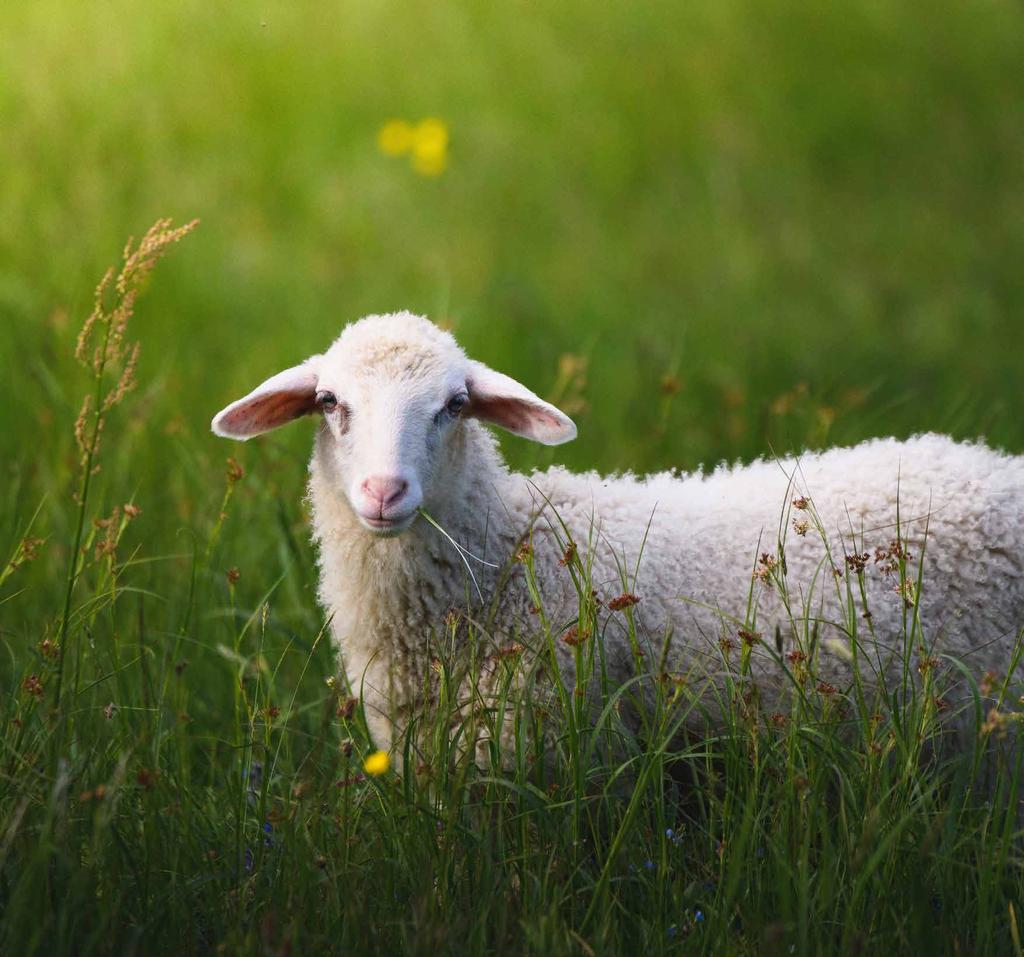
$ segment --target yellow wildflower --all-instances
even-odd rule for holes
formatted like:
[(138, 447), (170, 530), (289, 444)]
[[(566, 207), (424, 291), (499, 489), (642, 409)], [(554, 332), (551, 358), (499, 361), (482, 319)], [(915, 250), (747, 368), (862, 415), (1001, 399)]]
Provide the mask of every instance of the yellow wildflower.
[(363, 768), (366, 774), (373, 776), (380, 776), (387, 772), (390, 766), (390, 759), (388, 753), (384, 751), (378, 750), (367, 756), (363, 763)]
[(377, 140), (380, 151), (391, 156), (400, 156), (412, 150), (414, 139), (414, 131), (412, 126), (407, 120), (393, 119), (386, 122), (379, 130)]
[(426, 118), (419, 122), (414, 129), (412, 148), (412, 164), (417, 173), (427, 176), (436, 176), (443, 172), (447, 165), (447, 152), (449, 140), (448, 126), (442, 120), (435, 118)]
[(414, 124), (402, 119), (390, 119), (378, 131), (377, 141), (380, 151), (389, 156), (398, 156), (409, 154), (412, 168), (421, 175), (433, 177), (443, 173), (448, 164), (449, 129), (442, 119), (428, 117)]
[(413, 149), (416, 154), (423, 157), (443, 155), (447, 150), (449, 139), (449, 134), (447, 126), (442, 120), (435, 118), (426, 118), (417, 124), (414, 131)]

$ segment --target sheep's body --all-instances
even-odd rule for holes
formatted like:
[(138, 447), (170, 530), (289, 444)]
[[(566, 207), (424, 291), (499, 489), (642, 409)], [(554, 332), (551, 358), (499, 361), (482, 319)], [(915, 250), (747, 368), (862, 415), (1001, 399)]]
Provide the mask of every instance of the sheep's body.
[[(855, 447), (679, 477), (666, 473), (643, 479), (570, 473), (558, 467), (528, 476), (507, 471), (480, 425), (466, 423), (463, 493), (434, 515), (453, 538), (475, 554), (503, 566), (532, 527), (533, 561), (547, 616), (557, 630), (569, 626), (578, 613), (578, 595), (564, 564), (559, 517), (581, 548), (592, 540), (592, 582), (605, 600), (633, 587), (641, 599), (634, 609), (648, 661), (659, 661), (665, 634), (670, 635), (666, 667), (674, 673), (709, 674), (722, 668), (721, 637), (734, 640), (745, 622), (774, 646), (777, 630), (785, 653), (814, 629), (799, 619), (817, 620), (819, 638), (844, 638), (845, 606), (862, 615), (861, 599), (845, 600), (848, 569), (843, 556), (872, 553), (863, 574), (878, 647), (864, 647), (867, 621), (859, 621), (866, 684), (872, 685), (876, 670), (892, 672), (901, 654), (906, 600), (897, 590), (900, 578), (872, 556), (897, 538), (897, 511), (912, 585), (924, 547), (920, 634), (934, 649), (962, 659), (976, 676), (990, 670), (1004, 675), (1024, 612), (1024, 460), (935, 435), (869, 442)], [(336, 642), (350, 682), (363, 695), (373, 732), (385, 744), (393, 739), (393, 719), (417, 708), (431, 664), (427, 635), (443, 631), (445, 616), (473, 595), (464, 564), (447, 540), (423, 520), (402, 537), (377, 540), (366, 535), (332, 491), (329, 466), (315, 453), (310, 490), (321, 557), (321, 600), (332, 615)], [(490, 638), (496, 648), (538, 628), (521, 563), (504, 584)], [(616, 684), (635, 674), (635, 660), (620, 615), (608, 612), (603, 635), (609, 678)], [(780, 523), (785, 532), (789, 612), (774, 586), (751, 580), (761, 552), (777, 557)], [(785, 681), (780, 666), (762, 648), (755, 671), (767, 704)], [(815, 678), (843, 687), (851, 673), (843, 655), (827, 651), (820, 658)], [(474, 562), (474, 574), (489, 601), (502, 575)], [(797, 522), (819, 515), (826, 540), (813, 527), (801, 536), (780, 519), (786, 509)], [(570, 688), (574, 680), (572, 648), (559, 643), (560, 663)], [(787, 508), (794, 497), (809, 496), (813, 511)]]
[[(957, 657), (973, 674), (1008, 671), (1024, 614), (1024, 459), (934, 435), (868, 442), (855, 447), (685, 476), (577, 476), (557, 467), (528, 476), (508, 471), (480, 418), (541, 442), (556, 444), (576, 435), (570, 419), (517, 382), (467, 358), (452, 337), (419, 317), (403, 313), (367, 318), (347, 327), (329, 351), (273, 377), (213, 419), (217, 434), (244, 439), (319, 409), (324, 414), (311, 465), (310, 496), (321, 571), (320, 593), (349, 682), (363, 698), (372, 732), (385, 747), (430, 690), (433, 652), (429, 636), (442, 634), (452, 609), (467, 610), (486, 626), (476, 648), (455, 632), (456, 651), (493, 653), (540, 630), (523, 564), (510, 561), (527, 535), (547, 621), (557, 637), (579, 615), (579, 595), (563, 560), (564, 525), (589, 564), (592, 584), (605, 601), (628, 589), (641, 598), (633, 610), (645, 668), (715, 680), (740, 629), (765, 636), (753, 648), (754, 677), (768, 705), (786, 680), (785, 657), (795, 647), (824, 649), (814, 662), (815, 679), (842, 687), (850, 678), (848, 634), (856, 624), (858, 667), (866, 685), (894, 677), (918, 655), (924, 671), (939, 651)], [(637, 661), (620, 613), (604, 608), (597, 622), (610, 683), (624, 682), (636, 673)], [(474, 581), (456, 547), (417, 512), (421, 504), (457, 544), (498, 567), (472, 561)], [(556, 639), (560, 670), (572, 688), (576, 650)], [(784, 553), (787, 598), (768, 582), (768, 566)], [(898, 537), (910, 579), (894, 574), (890, 543)], [(914, 592), (919, 561), (923, 561), (923, 595)], [(807, 495), (812, 507), (794, 510), (792, 500)], [(859, 598), (863, 582), (871, 619)], [(876, 548), (891, 552), (878, 563)]]

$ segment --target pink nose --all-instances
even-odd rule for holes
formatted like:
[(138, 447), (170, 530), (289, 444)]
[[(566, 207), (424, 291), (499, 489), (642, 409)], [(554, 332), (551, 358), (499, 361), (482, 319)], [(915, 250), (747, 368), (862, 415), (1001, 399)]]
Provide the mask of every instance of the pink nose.
[(375, 476), (366, 479), (362, 484), (362, 491), (378, 506), (381, 513), (386, 509), (400, 501), (408, 489), (408, 482), (400, 478)]

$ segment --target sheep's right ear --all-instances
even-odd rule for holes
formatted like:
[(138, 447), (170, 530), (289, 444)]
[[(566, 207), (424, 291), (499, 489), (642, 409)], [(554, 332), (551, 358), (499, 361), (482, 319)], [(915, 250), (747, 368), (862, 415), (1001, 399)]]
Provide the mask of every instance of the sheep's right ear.
[(517, 435), (548, 445), (557, 445), (575, 439), (577, 432), (575, 423), (559, 409), (541, 399), (519, 382), (476, 361), (471, 361), (467, 385), (470, 401), (466, 411), (468, 415), (493, 423)]
[(286, 370), (268, 379), (249, 394), (227, 406), (214, 417), (211, 424), (212, 431), (218, 436), (240, 440), (245, 440), (276, 428), (315, 410), (319, 369), (319, 356), (314, 356), (300, 365)]

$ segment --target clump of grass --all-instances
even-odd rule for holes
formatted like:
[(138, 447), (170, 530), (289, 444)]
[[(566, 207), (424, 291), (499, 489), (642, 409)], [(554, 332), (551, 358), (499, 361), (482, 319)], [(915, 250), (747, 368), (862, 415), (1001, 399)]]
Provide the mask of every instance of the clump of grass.
[[(128, 338), (128, 329), (142, 285), (168, 249), (195, 228), (197, 220), (175, 229), (169, 220), (158, 220), (146, 233), (137, 247), (130, 238), (123, 249), (121, 270), (108, 269), (95, 290), (94, 307), (81, 328), (75, 350), (75, 358), (90, 373), (91, 387), (84, 398), (73, 429), (79, 453), (79, 482), (75, 497), (78, 508), (67, 576), (64, 605), (58, 633), (55, 706), (61, 710), (63, 683), (73, 600), (82, 565), (82, 548), (92, 479), (100, 467), (98, 460), (103, 432), (109, 415), (137, 385), (135, 376), (141, 344)], [(105, 533), (96, 550), (96, 558), (112, 559), (126, 523), (138, 513), (137, 507), (130, 504), (112, 511), (109, 519), (99, 519), (96, 527)], [(81, 662), (77, 646), (74, 650), (75, 667), (73, 692), (77, 693)]]
[[(1016, 689), (1009, 676), (991, 676), (973, 689), (967, 746), (950, 747), (943, 730), (943, 675), (919, 619), (920, 565), (899, 535), (878, 556), (861, 547), (845, 556), (829, 552), (813, 587), (836, 590), (848, 652), (865, 668), (900, 676), (890, 695), (878, 696), (856, 667), (848, 687), (827, 682), (818, 672), (823, 640), (812, 597), (790, 588), (785, 557), (790, 535), (825, 535), (810, 498), (795, 496), (781, 513), (778, 535), (754, 564), (745, 619), (722, 619), (716, 667), (704, 673), (671, 659), (666, 636), (644, 634), (636, 614), (645, 592), (635, 568), (621, 567), (617, 583), (593, 580), (593, 542), (552, 521), (579, 601), (571, 621), (558, 620), (545, 608), (528, 537), (518, 552), (536, 608), (535, 626), (494, 649), (484, 621), (455, 613), (430, 636), (435, 666), (423, 682), (428, 707), (411, 716), (390, 765), (368, 736), (358, 692), (340, 682), (307, 583), (313, 572), (299, 517), (278, 506), (281, 575), (239, 560), (229, 535), (238, 495), (274, 509), (276, 491), (232, 460), (221, 495), (204, 504), (190, 556), (122, 550), (138, 513), (127, 478), (108, 482), (108, 501), (94, 502), (92, 483), (104, 422), (131, 388), (136, 350), (125, 334), (140, 282), (181, 231), (161, 222), (105, 281), (78, 351), (91, 374), (90, 398), (79, 421), (80, 459), (66, 589), (53, 620), (35, 631), (9, 632), (11, 692), (3, 712), (3, 775), (0, 779), (0, 948), (9, 953), (524, 953), (781, 954), (901, 952), (1007, 953), (1020, 948), (1016, 905), (1023, 891), (1018, 809), (1022, 754), (1014, 734)], [(904, 628), (892, 662), (875, 662), (864, 573), (877, 558), (905, 598)], [(759, 628), (756, 594), (769, 587), (785, 608), (794, 645), (783, 654)], [(612, 687), (602, 665), (607, 630), (623, 628), (633, 651), (635, 677)], [(29, 521), (0, 577), (9, 588), (46, 537)], [(781, 674), (786, 693), (769, 708), (751, 688), (767, 666)], [(157, 588), (145, 574), (150, 561), (164, 571)], [(566, 654), (574, 663), (571, 678), (557, 666)]]

